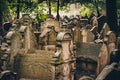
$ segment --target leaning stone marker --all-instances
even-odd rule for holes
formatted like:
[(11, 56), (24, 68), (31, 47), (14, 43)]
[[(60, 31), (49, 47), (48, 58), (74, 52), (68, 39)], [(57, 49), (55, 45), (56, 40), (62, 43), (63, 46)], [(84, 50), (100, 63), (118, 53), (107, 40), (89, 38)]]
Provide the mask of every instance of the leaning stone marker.
[(109, 31), (110, 31), (109, 25), (106, 23), (104, 23), (104, 25), (100, 33), (103, 39), (105, 37), (108, 32)]

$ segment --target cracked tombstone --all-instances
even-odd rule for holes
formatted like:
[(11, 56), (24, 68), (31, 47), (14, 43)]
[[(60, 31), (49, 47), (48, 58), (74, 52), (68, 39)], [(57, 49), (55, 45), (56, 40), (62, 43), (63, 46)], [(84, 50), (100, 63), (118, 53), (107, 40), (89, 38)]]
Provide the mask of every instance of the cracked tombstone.
[(69, 46), (72, 45), (72, 37), (70, 33), (64, 32), (60, 32), (59, 34), (58, 32), (57, 41), (57, 46), (56, 44), (57, 50), (53, 58), (54, 58), (53, 64), (55, 68), (55, 74), (56, 72), (55, 77), (55, 79), (62, 80), (74, 80), (74, 74), (70, 72), (74, 69), (74, 62), (72, 54), (70, 50), (72, 47)]
[(34, 52), (37, 45), (36, 39), (33, 31), (32, 25), (32, 21), (29, 15), (28, 14), (24, 14), (21, 19), (21, 26), (19, 31), (22, 33), (23, 33), (24, 37), (23, 36), (24, 41), (23, 39), (23, 43), (25, 50), (25, 54), (28, 53)]

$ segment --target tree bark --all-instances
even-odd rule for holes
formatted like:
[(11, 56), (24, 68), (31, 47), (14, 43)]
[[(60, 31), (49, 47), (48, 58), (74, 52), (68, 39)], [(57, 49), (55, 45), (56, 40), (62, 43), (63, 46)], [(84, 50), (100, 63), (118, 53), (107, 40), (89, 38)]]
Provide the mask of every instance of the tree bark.
[(117, 11), (116, 0), (106, 0), (106, 5), (107, 11), (106, 9), (107, 15), (107, 20), (110, 27), (110, 31), (111, 30), (115, 32), (118, 33), (117, 20)]
[(3, 17), (2, 10), (2, 2), (0, 0), (0, 37), (2, 34), (2, 21), (3, 23), (2, 15)]

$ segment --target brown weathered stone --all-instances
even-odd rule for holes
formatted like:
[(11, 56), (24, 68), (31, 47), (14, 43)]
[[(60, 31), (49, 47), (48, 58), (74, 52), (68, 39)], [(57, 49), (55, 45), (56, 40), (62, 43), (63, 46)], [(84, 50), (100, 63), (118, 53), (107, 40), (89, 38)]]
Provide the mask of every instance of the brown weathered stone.
[(47, 26), (54, 26), (55, 27), (55, 31), (58, 32), (60, 32), (61, 28), (60, 26), (61, 26), (59, 21), (57, 21), (51, 18), (47, 19), (43, 24), (42, 22), (40, 30), (41, 32), (45, 29), (49, 27)]
[(10, 65), (13, 66), (14, 62), (14, 57), (20, 52), (21, 46), (21, 38), (22, 38), (20, 34), (20, 33), (17, 32), (19, 31), (12, 30), (8, 32), (6, 36), (6, 39), (9, 40), (11, 45), (10, 46)]
[(108, 32), (109, 31), (110, 31), (109, 25), (106, 23), (104, 23), (104, 25), (100, 33), (101, 37), (104, 38)]
[(35, 53), (31, 54), (24, 54), (20, 55), (17, 59), (18, 61), (16, 63), (16, 70), (18, 74), (21, 78), (31, 79), (34, 80), (38, 79), (39, 80), (54, 80), (53, 76), (54, 74), (53, 70), (54, 71), (50, 63), (51, 60), (54, 53), (55, 52), (49, 51), (50, 52), (41, 50), (36, 50)]
[(70, 33), (64, 32), (60, 32), (57, 37), (57, 50), (55, 54), (55, 55), (59, 61), (60, 62), (62, 63), (57, 66), (58, 70), (54, 70), (57, 72), (59, 71), (60, 74), (54, 78), (58, 78), (56, 77), (60, 78), (57, 80), (73, 80), (74, 78), (74, 74), (71, 74), (71, 69), (73, 69), (74, 63), (73, 65), (70, 61), (72, 60), (72, 54), (74, 54), (70, 52), (70, 48), (73, 48), (69, 46), (73, 44), (71, 44), (72, 38), (72, 37)]
[(23, 40), (24, 38), (23, 42), (24, 40), (23, 44), (25, 49), (25, 53), (29, 53), (32, 52), (30, 53), (34, 52), (37, 45), (36, 39), (33, 31), (32, 24), (32, 20), (28, 14), (24, 14), (20, 20), (21, 20), (21, 26), (19, 31), (23, 33), (24, 35)]
[(90, 31), (84, 28), (82, 31), (82, 33), (83, 41), (81, 42), (93, 42), (94, 41), (94, 37), (95, 37), (93, 33)]
[(25, 53), (27, 53), (34, 52), (37, 45), (35, 44), (37, 43), (35, 37), (34, 33), (31, 26), (27, 26), (27, 29), (25, 30), (24, 41), (25, 45), (24, 43), (25, 47)]
[(77, 51), (76, 56), (79, 57), (89, 58), (97, 62), (98, 56), (100, 52), (100, 50), (102, 46), (101, 44), (89, 43), (78, 43), (77, 45), (77, 49), (76, 53)]
[(75, 27), (74, 29), (73, 36), (74, 34), (73, 39), (74, 43), (78, 42), (82, 42), (82, 35), (81, 31), (79, 27)]
[(109, 63), (109, 54), (108, 49), (106, 44), (103, 44), (100, 50), (100, 53), (98, 57), (98, 62), (97, 69), (96, 72), (97, 70), (97, 75), (101, 72), (104, 67)]

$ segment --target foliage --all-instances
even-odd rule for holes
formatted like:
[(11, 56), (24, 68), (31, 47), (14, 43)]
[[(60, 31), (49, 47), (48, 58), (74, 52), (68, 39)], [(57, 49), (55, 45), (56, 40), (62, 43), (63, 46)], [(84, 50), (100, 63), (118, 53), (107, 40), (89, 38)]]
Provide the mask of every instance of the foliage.
[(95, 6), (94, 8), (93, 4), (89, 3), (90, 4), (83, 4), (81, 8), (80, 7), (79, 11), (82, 16), (86, 16), (88, 14), (92, 14), (90, 13), (94, 12)]
[(46, 2), (42, 2), (44, 3), (39, 3), (35, 9), (33, 11), (37, 14), (35, 15), (37, 20), (35, 21), (43, 21), (47, 18), (47, 14), (44, 13), (48, 10), (47, 9), (46, 6), (47, 8)]

